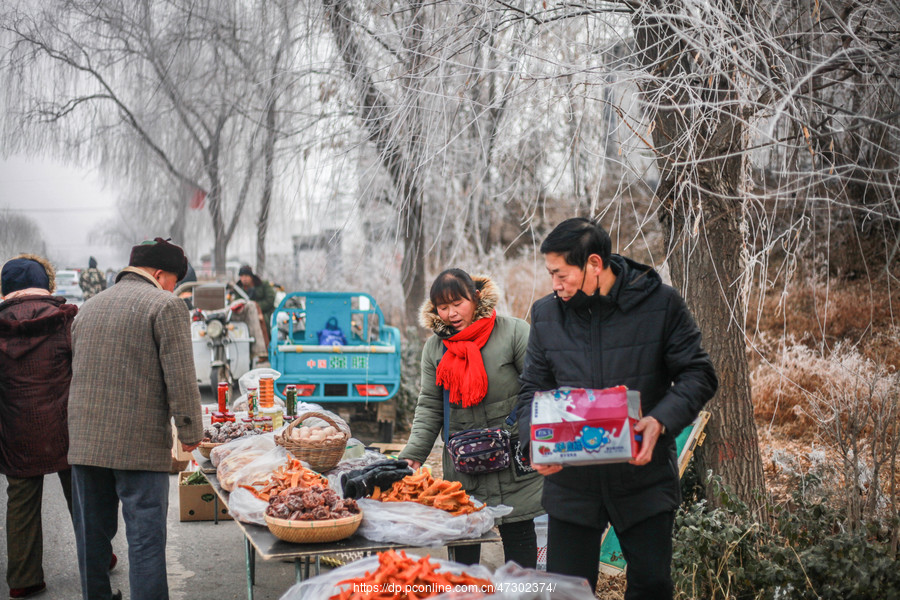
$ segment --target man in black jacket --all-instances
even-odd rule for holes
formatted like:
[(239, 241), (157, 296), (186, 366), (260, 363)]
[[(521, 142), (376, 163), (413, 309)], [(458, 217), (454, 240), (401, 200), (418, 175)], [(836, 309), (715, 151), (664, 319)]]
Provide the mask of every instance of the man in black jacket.
[(664, 283), (652, 268), (611, 253), (610, 236), (599, 224), (578, 217), (559, 224), (540, 246), (555, 292), (537, 301), (532, 308), (532, 326), (522, 374), (518, 408), (520, 439), (530, 440), (531, 403), (535, 392), (566, 386), (599, 389), (622, 385), (641, 392), (642, 418), (634, 429), (643, 436), (638, 456), (629, 463), (582, 466), (535, 465), (545, 478), (542, 502), (549, 515), (548, 538), (548, 571), (584, 577), (596, 587), (601, 537), (608, 524), (614, 525), (628, 566), (626, 600), (672, 598), (671, 560), (674, 513), (681, 500), (675, 440), (680, 431), (690, 424), (717, 389), (718, 382), (711, 360), (701, 346), (701, 335), (680, 294)]

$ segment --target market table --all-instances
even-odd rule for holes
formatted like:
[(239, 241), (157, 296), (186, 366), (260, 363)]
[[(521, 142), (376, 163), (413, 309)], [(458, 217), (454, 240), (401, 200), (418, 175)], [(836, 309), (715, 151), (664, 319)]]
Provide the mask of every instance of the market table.
[[(344, 553), (361, 553), (365, 555), (384, 550), (414, 547), (409, 544), (377, 542), (369, 540), (357, 534), (345, 539), (334, 542), (306, 544), (301, 544), (286, 542), (273, 535), (267, 527), (242, 522), (236, 519), (234, 521), (243, 533), (245, 540), (248, 600), (253, 600), (253, 587), (255, 583), (255, 562), (257, 552), (263, 560), (278, 559), (293, 559), (295, 564), (296, 582), (300, 582), (309, 577), (311, 566), (315, 566), (315, 574), (319, 574), (321, 557)], [(447, 547), (449, 560), (455, 560), (455, 546), (496, 542), (502, 541), (499, 534), (492, 530), (478, 538), (456, 540), (443, 544)], [(201, 471), (209, 482), (216, 494), (216, 516), (219, 512), (218, 507), (219, 500), (227, 506), (229, 494), (219, 483), (214, 470), (210, 471), (211, 463), (204, 461), (205, 465), (201, 463)]]

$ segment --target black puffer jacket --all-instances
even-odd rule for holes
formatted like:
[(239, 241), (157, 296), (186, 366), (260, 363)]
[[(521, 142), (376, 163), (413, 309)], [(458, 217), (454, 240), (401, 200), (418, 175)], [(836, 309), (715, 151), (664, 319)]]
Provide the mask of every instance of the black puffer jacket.
[(653, 515), (676, 508), (680, 501), (675, 436), (691, 422), (717, 389), (717, 378), (710, 358), (701, 346), (701, 335), (681, 296), (672, 288), (663, 284), (654, 269), (614, 254), (609, 261), (617, 280), (607, 296), (592, 295), (585, 305), (576, 307), (550, 295), (537, 301), (532, 308), (532, 326), (522, 375), (518, 409), (521, 440), (530, 440), (530, 410), (534, 392), (566, 386), (599, 389), (620, 385), (640, 391), (643, 415), (656, 417), (668, 432), (659, 438), (650, 464), (638, 467), (627, 463), (566, 467), (560, 472), (545, 478), (542, 504), (549, 514), (562, 520), (597, 527), (608, 518), (619, 532)]

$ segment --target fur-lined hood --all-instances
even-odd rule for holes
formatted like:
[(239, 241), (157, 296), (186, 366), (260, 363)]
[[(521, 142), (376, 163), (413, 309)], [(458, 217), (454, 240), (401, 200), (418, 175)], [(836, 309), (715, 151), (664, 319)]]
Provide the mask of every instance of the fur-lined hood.
[(26, 253), (23, 253), (11, 258), (10, 260), (21, 259), (25, 259), (34, 261), (40, 264), (44, 268), (49, 280), (49, 291), (52, 295), (56, 290), (56, 273), (55, 269), (48, 259), (38, 255)]
[[(500, 291), (496, 284), (487, 276), (473, 276), (472, 279), (479, 294), (479, 301), (474, 316), (476, 321), (490, 316), (500, 301)], [(449, 338), (455, 333), (451, 326), (439, 318), (429, 297), (425, 299), (420, 312), (420, 323), (423, 327), (432, 331), (439, 337), (443, 339)]]

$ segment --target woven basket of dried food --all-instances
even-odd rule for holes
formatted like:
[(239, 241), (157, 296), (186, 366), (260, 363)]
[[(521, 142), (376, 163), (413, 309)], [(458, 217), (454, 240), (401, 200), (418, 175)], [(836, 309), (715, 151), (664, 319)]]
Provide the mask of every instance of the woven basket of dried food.
[[(283, 430), (281, 434), (275, 436), (275, 443), (282, 446), (296, 458), (309, 464), (310, 468), (320, 473), (327, 471), (332, 468), (341, 460), (351, 433), (325, 413), (310, 411), (300, 415)], [(302, 424), (315, 416), (328, 424), (321, 427), (313, 427)]]
[(222, 443), (201, 442), (198, 448), (201, 455), (208, 459), (210, 458), (210, 454), (213, 448), (217, 447), (222, 445)]
[(337, 519), (319, 520), (294, 520), (277, 518), (265, 515), (267, 525), (272, 534), (284, 541), (295, 543), (319, 543), (337, 541), (353, 535), (360, 525), (362, 518), (362, 512), (351, 516)]

